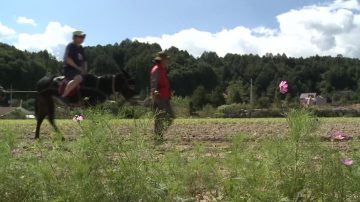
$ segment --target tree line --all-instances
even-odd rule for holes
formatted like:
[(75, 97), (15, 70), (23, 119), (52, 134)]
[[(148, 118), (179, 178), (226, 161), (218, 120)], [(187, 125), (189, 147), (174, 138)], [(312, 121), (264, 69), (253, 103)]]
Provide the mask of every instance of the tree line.
[[(213, 105), (214, 107), (226, 104), (250, 102), (250, 86), (252, 80), (254, 104), (259, 107), (269, 107), (284, 100), (291, 102), (298, 102), (298, 98), (301, 93), (314, 92), (320, 94), (332, 103), (354, 103), (360, 101), (360, 60), (355, 58), (347, 58), (340, 55), (336, 57), (324, 56), (315, 56), (307, 58), (297, 58), (289, 57), (284, 54), (267, 54), (263, 56), (249, 54), (245, 55), (233, 54), (228, 54), (221, 58), (214, 52), (205, 52), (199, 57), (194, 57), (186, 51), (172, 47), (165, 50), (171, 57), (171, 63), (168, 69), (170, 82), (175, 95), (178, 96), (191, 98), (193, 108), (200, 109), (207, 104)], [(149, 83), (149, 72), (152, 65), (154, 54), (162, 49), (158, 44), (143, 43), (127, 39), (118, 44), (85, 47), (90, 73), (100, 75), (117, 73), (122, 67), (136, 78), (137, 90), (144, 96), (148, 95)], [(57, 75), (61, 74), (63, 64), (45, 50), (37, 53), (17, 50), (15, 47), (0, 43), (0, 84), (6, 89), (11, 88), (21, 90), (34, 90), (36, 81), (45, 75)], [(287, 80), (289, 84), (289, 93), (284, 96), (278, 92), (278, 85), (281, 80)]]

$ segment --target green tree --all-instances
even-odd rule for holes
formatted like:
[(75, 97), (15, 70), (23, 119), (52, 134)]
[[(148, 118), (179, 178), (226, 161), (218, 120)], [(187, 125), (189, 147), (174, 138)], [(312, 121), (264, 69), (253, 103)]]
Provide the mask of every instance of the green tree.
[(195, 109), (199, 110), (208, 103), (207, 94), (205, 88), (203, 86), (199, 86), (194, 92), (191, 98), (192, 107)]
[(221, 105), (225, 104), (225, 100), (224, 96), (225, 92), (222, 87), (219, 86), (217, 87), (210, 93), (209, 98), (209, 102), (213, 105), (211, 106), (217, 107)]
[(227, 87), (226, 92), (227, 94), (226, 99), (226, 103), (229, 104), (236, 103), (247, 102), (248, 101), (246, 91), (244, 86), (242, 83), (242, 81), (236, 81), (238, 82), (233, 82)]

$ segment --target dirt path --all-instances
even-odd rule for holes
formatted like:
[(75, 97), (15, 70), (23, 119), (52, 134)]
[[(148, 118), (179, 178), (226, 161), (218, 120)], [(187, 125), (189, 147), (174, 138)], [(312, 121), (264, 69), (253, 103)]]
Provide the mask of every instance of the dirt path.
[[(178, 121), (172, 126), (170, 128), (165, 135), (166, 145), (176, 145), (186, 150), (191, 148), (195, 145), (200, 143), (210, 149), (227, 149), (233, 136), (240, 134), (244, 134), (254, 141), (265, 137), (282, 135), (286, 135), (288, 130), (287, 123), (283, 120), (271, 121), (271, 119), (267, 119), (254, 121), (245, 121), (240, 119), (231, 121), (221, 120), (219, 122), (213, 121), (208, 122), (204, 121), (199, 122), (199, 120), (192, 123), (192, 120), (186, 120)], [(360, 136), (360, 119), (327, 119), (322, 122), (317, 133), (321, 136), (329, 137), (336, 131), (340, 130), (358, 140)], [(141, 121), (138, 123), (129, 121), (126, 123), (119, 121), (115, 121), (112, 125), (114, 126), (114, 130), (121, 132), (121, 134), (130, 134), (132, 130), (136, 130), (142, 134), (149, 136), (152, 136), (152, 123), (150, 122), (142, 123)], [(66, 139), (73, 140), (79, 136), (81, 129), (78, 124), (68, 121), (63, 121), (59, 123), (59, 127), (65, 136)], [(21, 120), (18, 124), (11, 128), (15, 131), (13, 132), (24, 134), (22, 137), (25, 139), (31, 139), (34, 134), (34, 123), (21, 124)], [(52, 133), (53, 129), (47, 123), (42, 127), (41, 139), (52, 140)]]

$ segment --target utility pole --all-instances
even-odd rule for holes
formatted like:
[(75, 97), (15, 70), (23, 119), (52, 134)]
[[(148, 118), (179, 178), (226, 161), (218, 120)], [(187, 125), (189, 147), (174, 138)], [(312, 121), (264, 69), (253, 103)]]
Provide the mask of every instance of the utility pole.
[(253, 103), (253, 80), (251, 77), (250, 86), (250, 104), (252, 107)]
[(12, 107), (12, 92), (13, 94), (12, 89), (12, 83), (10, 86), (10, 107)]

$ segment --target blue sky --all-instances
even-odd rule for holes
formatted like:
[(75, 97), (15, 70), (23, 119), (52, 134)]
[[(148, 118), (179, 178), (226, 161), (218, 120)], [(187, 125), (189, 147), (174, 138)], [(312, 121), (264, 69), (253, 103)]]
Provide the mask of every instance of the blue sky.
[[(107, 0), (99, 1), (79, 0), (75, 1), (71, 0), (12, 0), (2, 2), (2, 8), (0, 14), (0, 22), (20, 32), (35, 33), (44, 30), (48, 22), (55, 21), (72, 26), (77, 29), (85, 30), (88, 34), (88, 44), (96, 44), (113, 43), (128, 38), (139, 37), (151, 35), (158, 36), (165, 33), (173, 33), (183, 29), (192, 28), (212, 32), (218, 31), (224, 28), (232, 28), (240, 25), (248, 27), (256, 27), (261, 25), (271, 27), (277, 27), (276, 15), (286, 11), (304, 6), (321, 2), (318, 0), (183, 0), (179, 1), (159, 0)], [(38, 26), (34, 27), (20, 25), (16, 23), (17, 16), (23, 16), (33, 19), (37, 22)]]
[[(286, 47), (274, 50), (268, 47), (260, 51), (256, 44), (265, 38), (267, 41), (284, 35), (285, 31), (290, 29), (292, 22), (287, 19), (292, 17), (293, 22), (302, 25), (301, 14), (306, 14), (310, 6), (320, 18), (320, 22), (309, 22), (309, 24), (321, 24), (330, 18), (328, 14), (334, 14), (335, 19), (339, 18), (338, 13), (343, 14), (342, 10), (349, 10), (357, 19), (359, 0), (186, 0), (178, 1), (154, 0), (150, 1), (140, 0), (107, 0), (99, 1), (79, 0), (75, 1), (65, 0), (13, 0), (2, 2), (0, 16), (0, 38), (2, 42), (13, 44), (21, 49), (37, 50), (45, 48), (54, 54), (59, 54), (59, 50), (64, 46), (64, 37), (70, 41), (70, 30), (77, 29), (84, 30), (88, 35), (85, 45), (110, 44), (121, 41), (126, 38), (135, 39), (146, 42), (158, 42), (164, 49), (171, 45), (176, 45), (196, 55), (205, 50), (215, 51), (221, 53), (225, 52), (246, 53), (252, 52), (261, 54), (265, 51), (272, 52), (279, 52), (283, 51), (296, 56), (308, 53), (297, 52)], [(210, 34), (216, 41), (225, 29), (228, 35), (234, 36), (234, 43), (244, 43), (235, 48), (207, 47), (198, 45), (194, 48), (191, 44), (197, 43), (187, 38), (182, 42), (170, 44), (164, 35), (168, 35), (172, 39), (180, 40), (179, 37), (195, 35)], [(319, 50), (315, 50), (321, 54), (321, 49), (335, 41), (340, 41), (336, 38), (323, 42), (322, 34), (326, 37), (321, 30), (315, 35), (307, 38), (319, 41)], [(326, 54), (331, 54), (347, 52), (340, 49), (322, 52)], [(237, 38), (249, 36), (245, 32), (251, 32), (250, 37), (256, 37), (243, 42)], [(58, 36), (52, 40), (51, 33), (58, 33), (63, 31), (65, 35)], [(23, 17), (33, 22), (19, 23), (19, 17)], [(44, 44), (36, 48), (35, 42)], [(51, 21), (59, 24), (50, 26)], [(327, 8), (327, 14), (320, 9)], [(7, 27), (7, 35), (3, 34)], [(220, 40), (213, 43), (222, 43)], [(279, 16), (284, 16), (281, 21)], [(258, 32), (259, 28), (264, 31)], [(1, 25), (3, 32), (1, 36)], [(241, 27), (246, 29), (236, 29)], [(58, 43), (60, 47), (55, 47)]]

